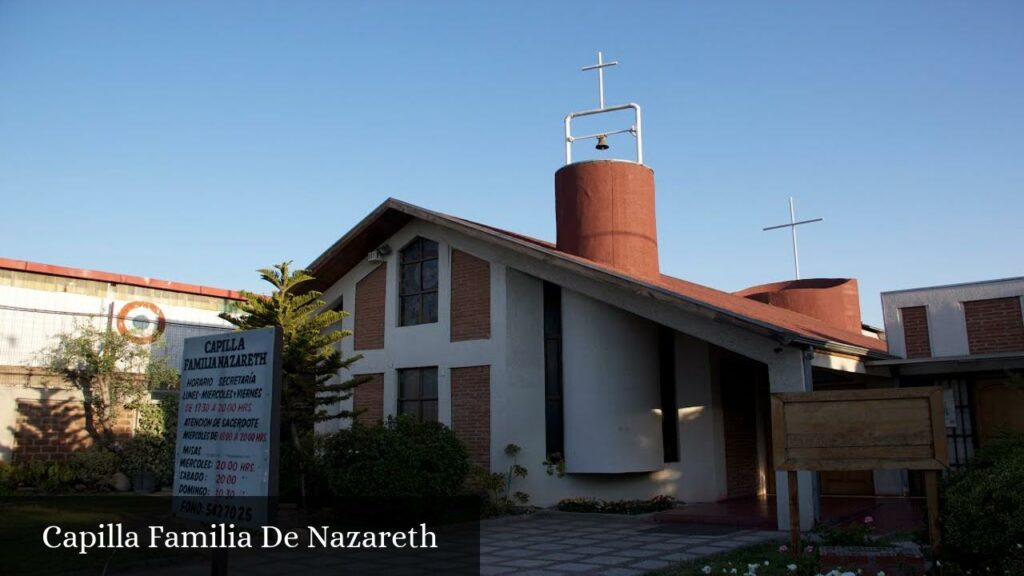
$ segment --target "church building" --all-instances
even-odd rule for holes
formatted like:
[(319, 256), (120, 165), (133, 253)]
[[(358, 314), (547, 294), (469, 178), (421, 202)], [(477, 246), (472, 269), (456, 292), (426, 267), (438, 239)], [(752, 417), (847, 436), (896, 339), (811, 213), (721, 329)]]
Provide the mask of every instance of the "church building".
[[(878, 332), (862, 326), (857, 281), (852, 279), (811, 279), (763, 285), (732, 294), (661, 273), (657, 236), (654, 171), (643, 163), (639, 105), (604, 107), (566, 117), (566, 165), (555, 173), (554, 209), (558, 239), (551, 243), (389, 198), (309, 265), (328, 306), (350, 312), (343, 325), (354, 334), (342, 342), (345, 355), (363, 354), (354, 372), (371, 376), (350, 401), (368, 424), (401, 414), (448, 424), (469, 448), (473, 462), (497, 473), (511, 464), (503, 449), (510, 443), (522, 447), (516, 460), (530, 472), (513, 487), (529, 494), (533, 505), (550, 506), (564, 498), (643, 499), (665, 494), (689, 503), (758, 496), (776, 499), (780, 529), (788, 526), (786, 475), (773, 473), (769, 393), (888, 384), (888, 370), (870, 368), (869, 362), (891, 358)], [(601, 150), (609, 134), (573, 137), (570, 124), (573, 117), (633, 108), (637, 122), (625, 131), (636, 137), (636, 160), (571, 161), (572, 142), (593, 137)], [(819, 494), (851, 480), (839, 474), (799, 472), (802, 527), (812, 526)], [(563, 458), (565, 475), (546, 474), (543, 462)]]

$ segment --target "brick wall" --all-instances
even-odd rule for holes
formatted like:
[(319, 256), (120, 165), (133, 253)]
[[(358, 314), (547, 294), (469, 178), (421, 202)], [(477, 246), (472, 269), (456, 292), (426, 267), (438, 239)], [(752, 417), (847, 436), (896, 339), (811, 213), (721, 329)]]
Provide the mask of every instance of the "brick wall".
[(1021, 302), (1020, 297), (1011, 297), (964, 302), (964, 309), (970, 354), (979, 354), (1024, 351), (1024, 321), (1022, 321)]
[(490, 338), (490, 267), (487, 261), (457, 250), (453, 250), (451, 261), (451, 341), (458, 341)]
[(746, 363), (724, 358), (719, 365), (721, 398), (722, 398), (727, 494), (731, 498), (757, 495), (759, 487), (756, 403), (756, 375), (753, 368)]
[(386, 288), (386, 266), (382, 264), (359, 281), (356, 285), (356, 298), (354, 310), (354, 324), (353, 345), (355, 350), (378, 349), (384, 348), (385, 316)]
[[(46, 400), (18, 399), (15, 427), (15, 442), (13, 457), (15, 461), (34, 460), (62, 460), (72, 452), (92, 446), (93, 441), (85, 426), (86, 421), (83, 402), (75, 400)], [(131, 436), (135, 416), (134, 412), (124, 411), (114, 419), (113, 428), (115, 436), (121, 439), (126, 439)]]
[(907, 358), (922, 358), (931, 357), (930, 342), (926, 306), (900, 308), (904, 333), (905, 345)]
[(384, 374), (380, 373), (363, 375), (370, 379), (354, 389), (354, 409), (364, 412), (357, 417), (359, 422), (366, 425), (375, 425), (381, 423), (384, 417), (383, 402)]
[(458, 438), (466, 445), (472, 463), (490, 469), (490, 395), (489, 366), (451, 368), (452, 428)]
[(732, 395), (741, 397), (724, 403), (724, 412), (723, 417), (726, 464), (727, 496), (731, 498), (756, 495), (758, 490), (758, 464), (756, 419), (754, 398), (752, 388), (748, 396), (750, 402), (744, 402), (741, 395), (734, 391)]

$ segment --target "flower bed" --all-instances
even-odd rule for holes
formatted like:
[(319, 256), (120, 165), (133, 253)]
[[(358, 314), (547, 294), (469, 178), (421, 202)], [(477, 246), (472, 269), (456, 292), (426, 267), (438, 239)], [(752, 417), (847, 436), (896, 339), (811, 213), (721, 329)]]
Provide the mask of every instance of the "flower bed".
[(556, 506), (557, 510), (569, 512), (601, 513), (635, 515), (667, 510), (675, 506), (675, 500), (669, 496), (660, 495), (647, 500), (630, 500), (608, 501), (591, 498), (571, 498), (561, 500)]

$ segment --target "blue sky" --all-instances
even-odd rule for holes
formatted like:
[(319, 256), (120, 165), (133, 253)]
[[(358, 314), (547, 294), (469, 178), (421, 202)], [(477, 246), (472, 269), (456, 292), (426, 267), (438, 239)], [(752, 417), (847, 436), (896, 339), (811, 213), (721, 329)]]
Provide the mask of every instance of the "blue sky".
[[(596, 105), (596, 78), (578, 67), (594, 62), (597, 49), (621, 63), (606, 75), (608, 104), (635, 101), (644, 107), (646, 161), (655, 171), (662, 271), (728, 291), (792, 276), (789, 234), (760, 229), (788, 219), (787, 196), (796, 196), (798, 217), (826, 219), (800, 230), (803, 276), (854, 276), (860, 280), (865, 322), (880, 323), (879, 291), (1022, 275), (1024, 237), (1024, 2), (506, 2), (123, 2), (0, 1), (0, 256), (234, 288), (263, 289), (253, 270), (288, 258), (304, 266), (388, 196), (547, 239), (554, 239), (553, 172), (562, 164), (561, 122), (565, 113)], [(612, 157), (632, 154), (628, 136), (612, 140)], [(595, 154), (582, 143), (581, 158)]]

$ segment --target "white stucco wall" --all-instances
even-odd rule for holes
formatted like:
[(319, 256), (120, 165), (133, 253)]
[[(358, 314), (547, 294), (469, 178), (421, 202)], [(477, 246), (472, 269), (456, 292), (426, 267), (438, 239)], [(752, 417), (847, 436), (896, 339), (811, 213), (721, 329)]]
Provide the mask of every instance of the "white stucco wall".
[(724, 433), (721, 400), (718, 383), (712, 379), (709, 345), (701, 340), (677, 333), (675, 343), (677, 417), (679, 421), (679, 463), (670, 465), (679, 471), (677, 498), (689, 502), (709, 502), (723, 499), (727, 496)]
[(562, 290), (562, 331), (566, 470), (573, 473), (605, 473), (648, 472), (662, 469), (664, 463), (660, 408), (658, 327), (654, 323), (570, 290)]
[(969, 355), (969, 350), (963, 304), (970, 301), (1011, 297), (1021, 298), (1024, 307), (1024, 277), (998, 280), (886, 292), (881, 294), (884, 323), (890, 353), (906, 358), (905, 334), (900, 313), (901, 308), (925, 306), (927, 315), (932, 357)]
[[(543, 281), (531, 275), (510, 268), (507, 272), (506, 331), (506, 359), (502, 386), (492, 385), (492, 448), (495, 471), (506, 470), (510, 462), (501, 451), (510, 442), (522, 448), (518, 462), (529, 469), (528, 478), (516, 480), (515, 489), (530, 493), (532, 504), (550, 507), (565, 497), (588, 497), (611, 499), (645, 499), (662, 493), (687, 502), (708, 502), (720, 499), (725, 492), (725, 468), (721, 429), (721, 408), (717, 401), (717, 391), (712, 390), (706, 343), (690, 338), (677, 339), (677, 397), (680, 407), (680, 462), (663, 464), (658, 471), (637, 473), (548, 475), (541, 464), (546, 458), (544, 399), (543, 310)], [(660, 462), (663, 454), (659, 445), (657, 456)], [(714, 476), (704, 476), (712, 469)], [(660, 423), (657, 433), (660, 439)]]
[[(506, 267), (502, 262), (505, 255), (491, 245), (432, 224), (415, 221), (386, 241), (395, 252), (418, 235), (438, 242), (440, 258), (438, 323), (409, 327), (397, 326), (397, 257), (393, 254), (386, 260), (388, 296), (385, 307), (385, 348), (378, 350), (354, 351), (352, 338), (344, 339), (341, 349), (346, 356), (358, 352), (365, 356), (353, 366), (353, 373), (384, 373), (384, 415), (397, 413), (397, 369), (421, 366), (439, 366), (439, 421), (451, 424), (450, 369), (457, 366), (491, 365), (491, 469), (504, 472), (512, 462), (503, 453), (509, 443), (521, 446), (518, 462), (529, 470), (528, 478), (516, 480), (513, 488), (530, 494), (533, 505), (549, 506), (566, 497), (597, 497), (607, 499), (649, 498), (664, 493), (690, 502), (718, 500), (724, 493), (724, 450), (721, 437), (721, 415), (716, 392), (711, 389), (707, 344), (691, 337), (677, 342), (678, 397), (681, 403), (680, 462), (663, 465), (659, 416), (652, 410), (659, 405), (656, 330), (653, 323), (617, 310), (615, 315), (633, 316), (627, 323), (643, 326), (653, 334), (650, 350), (640, 352), (649, 357), (648, 379), (652, 384), (643, 402), (645, 434), (651, 436), (647, 461), (657, 461), (653, 472), (547, 475), (542, 463), (546, 458), (543, 335), (543, 281), (533, 273), (544, 273), (534, 266)], [(491, 339), (450, 343), (450, 251), (455, 248), (491, 261)], [(343, 296), (345, 309), (351, 312), (355, 305), (355, 284), (378, 265), (364, 260), (324, 292), (324, 301), (333, 303)], [(347, 424), (337, 420), (321, 425), (318, 430), (325, 433)], [(352, 330), (354, 318), (345, 318), (342, 327)]]

